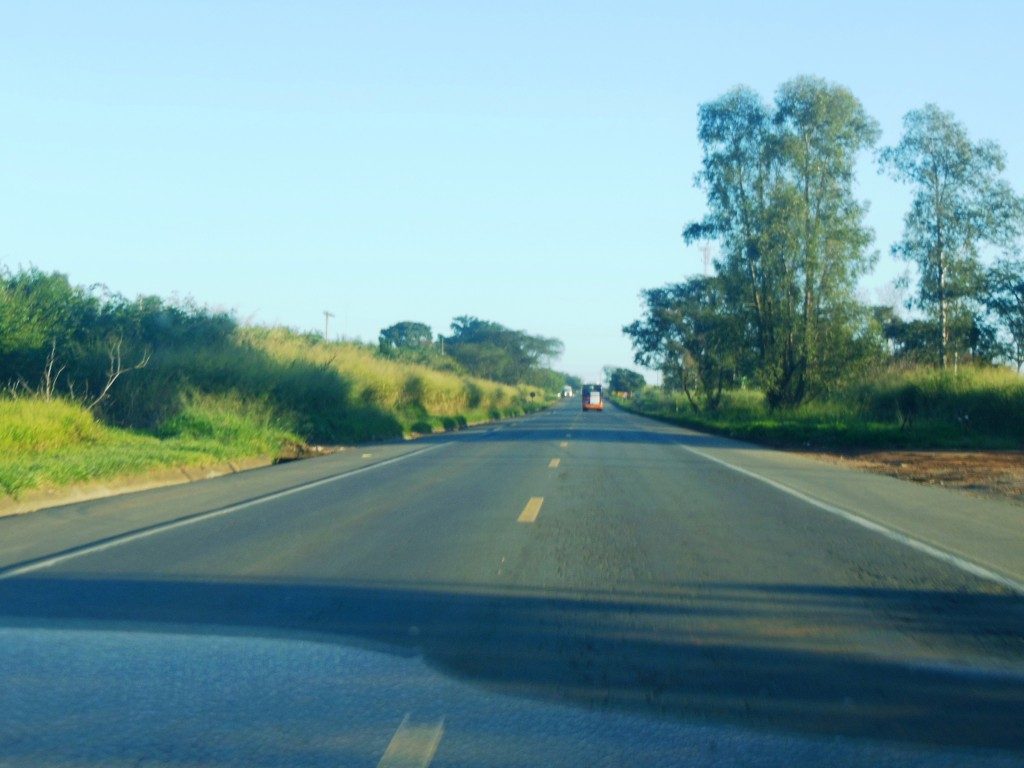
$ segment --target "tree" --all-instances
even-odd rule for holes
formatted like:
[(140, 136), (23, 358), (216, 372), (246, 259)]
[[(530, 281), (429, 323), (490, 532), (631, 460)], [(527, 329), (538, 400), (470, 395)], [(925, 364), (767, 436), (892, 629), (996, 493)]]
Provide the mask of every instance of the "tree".
[(563, 386), (569, 386), (574, 390), (579, 390), (583, 385), (583, 381), (581, 377), (563, 372), (559, 372), (563, 380)]
[(420, 350), (431, 347), (433, 343), (433, 333), (431, 327), (423, 323), (411, 321), (402, 321), (380, 331), (379, 338), (379, 347), (382, 353), (389, 354), (399, 350)]
[(550, 392), (559, 392), (565, 384), (565, 378), (563, 374), (548, 368), (536, 368), (527, 373), (520, 383), (526, 384)]
[(894, 360), (920, 364), (924, 363), (928, 360), (934, 360), (935, 327), (931, 320), (923, 319), (904, 320), (887, 306), (885, 316), (877, 318), (889, 352)]
[(470, 316), (460, 316), (453, 319), (451, 326), (453, 333), (444, 339), (445, 350), (471, 373), (478, 376), (512, 384), (529, 381), (538, 370), (549, 366), (552, 360), (563, 352), (563, 343), (557, 339), (530, 335), (522, 331), (510, 329), (500, 324)]
[(751, 89), (739, 88), (699, 108), (698, 133), (703, 149), (702, 167), (694, 181), (707, 195), (708, 214), (684, 229), (685, 240), (718, 239), (722, 256), (716, 264), (728, 306), (744, 329), (758, 358), (757, 375), (770, 406), (793, 405), (821, 391), (844, 366), (864, 317), (854, 297), (855, 279), (873, 263), (868, 249), (872, 235), (862, 222), (867, 207), (852, 196), (856, 156), (877, 141), (878, 127), (847, 88), (803, 76), (782, 85), (771, 108)]
[(644, 317), (622, 329), (632, 340), (637, 364), (660, 370), (667, 389), (682, 389), (695, 410), (714, 409), (719, 405), (724, 387), (733, 382), (749, 358), (739, 321), (726, 302), (723, 279), (719, 277), (694, 277), (683, 283), (642, 291), (642, 296), (646, 305)]
[(54, 343), (61, 349), (82, 342), (88, 328), (95, 324), (100, 308), (98, 300), (83, 288), (71, 285), (66, 275), (59, 273), (47, 274), (35, 268), (23, 269), (15, 272), (0, 267), (0, 355), (29, 355), (41, 360), (46, 356)]
[(931, 315), (937, 327), (938, 365), (947, 367), (953, 312), (981, 299), (983, 283), (979, 252), (984, 245), (1007, 248), (1020, 236), (1024, 215), (1024, 203), (1000, 176), (1005, 166), (1005, 155), (994, 141), (971, 142), (963, 125), (932, 103), (904, 116), (904, 135), (897, 145), (883, 149), (879, 156), (881, 168), (896, 180), (910, 184), (914, 192), (911, 206), (905, 217), (903, 238), (893, 246), (893, 254), (918, 266), (919, 280), (915, 304)]
[(605, 371), (608, 382), (609, 389), (614, 392), (619, 392), (632, 393), (641, 390), (646, 384), (644, 377), (638, 372), (619, 367), (607, 367)]
[(774, 307), (769, 297), (774, 276), (782, 277), (774, 250), (766, 237), (771, 191), (777, 185), (778, 164), (774, 155), (770, 111), (753, 89), (738, 87), (716, 101), (701, 104), (698, 111), (698, 138), (703, 148), (702, 168), (695, 177), (694, 185), (705, 192), (709, 209), (702, 221), (690, 223), (684, 230), (684, 240), (717, 239), (724, 257), (715, 265), (730, 293), (729, 299), (734, 309), (748, 318), (763, 356), (771, 346), (774, 326)]
[(1008, 352), (1019, 373), (1024, 363), (1024, 266), (1021, 262), (1008, 259), (1000, 259), (988, 271), (986, 277), (986, 306), (998, 319), (1009, 338)]
[(878, 124), (865, 113), (859, 101), (846, 89), (815, 78), (801, 77), (782, 85), (777, 96), (775, 121), (782, 163), (790, 190), (781, 198), (782, 217), (795, 230), (788, 239), (797, 249), (788, 255), (800, 294), (799, 305), (792, 314), (796, 351), (792, 385), (783, 373), (785, 399), (800, 402), (808, 390), (819, 391), (840, 373), (862, 315), (854, 296), (857, 278), (873, 265), (874, 257), (868, 250), (874, 234), (862, 223), (868, 207), (853, 195), (854, 171), (857, 155), (875, 144), (879, 134)]
[(147, 402), (149, 413), (165, 413), (176, 406), (176, 387), (184, 386), (187, 376), (178, 361), (163, 362), (186, 349), (195, 357), (197, 349), (215, 359), (217, 347), (231, 341), (237, 324), (229, 314), (209, 311), (188, 300), (170, 304), (157, 297), (145, 296), (129, 300), (100, 286), (73, 286), (62, 273), (46, 273), (34, 268), (13, 271), (0, 267), (0, 385), (16, 391), (35, 391), (44, 398), (67, 397), (82, 403), (112, 423), (152, 426), (153, 419), (137, 417), (136, 403)]

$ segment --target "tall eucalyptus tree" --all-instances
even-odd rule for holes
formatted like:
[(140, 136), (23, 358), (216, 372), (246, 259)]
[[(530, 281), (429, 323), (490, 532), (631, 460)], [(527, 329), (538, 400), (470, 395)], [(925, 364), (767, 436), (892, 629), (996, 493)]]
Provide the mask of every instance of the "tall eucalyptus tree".
[(855, 200), (853, 186), (856, 157), (876, 142), (879, 128), (848, 89), (816, 78), (800, 77), (781, 85), (774, 106), (766, 105), (754, 91), (740, 87), (699, 108), (698, 136), (703, 148), (702, 166), (694, 181), (707, 195), (708, 214), (683, 230), (686, 240), (713, 239), (720, 243), (721, 256), (716, 266), (724, 282), (731, 310), (740, 317), (758, 357), (758, 376), (771, 406), (794, 405), (822, 388), (843, 369), (855, 333), (858, 310), (854, 296), (855, 278), (871, 265), (871, 232), (862, 224), (866, 205)]
[(915, 303), (933, 317), (937, 331), (938, 364), (945, 369), (949, 357), (951, 317), (966, 304), (980, 299), (984, 283), (979, 251), (986, 245), (1007, 249), (1019, 238), (1024, 224), (1024, 202), (1000, 176), (1005, 166), (1005, 155), (999, 146), (992, 141), (971, 142), (964, 125), (932, 103), (904, 115), (904, 133), (898, 144), (880, 151), (880, 166), (895, 179), (910, 184), (914, 193), (911, 206), (904, 219), (904, 237), (892, 247), (894, 255), (917, 265), (919, 276)]
[(855, 167), (858, 155), (878, 141), (879, 127), (849, 90), (816, 78), (801, 77), (785, 83), (777, 93), (775, 121), (779, 151), (790, 190), (780, 201), (782, 219), (789, 225), (789, 260), (800, 295), (794, 315), (795, 355), (793, 378), (782, 382), (790, 400), (799, 402), (809, 390), (816, 391), (826, 386), (829, 380), (839, 375), (850, 346), (847, 341), (855, 334), (861, 312), (855, 297), (856, 280), (874, 264), (874, 254), (869, 250), (874, 234), (863, 224), (868, 205), (854, 196)]
[(1024, 262), (1018, 260), (1000, 259), (987, 270), (985, 303), (990, 311), (995, 314), (1009, 338), (1008, 353), (1019, 373), (1024, 363)]

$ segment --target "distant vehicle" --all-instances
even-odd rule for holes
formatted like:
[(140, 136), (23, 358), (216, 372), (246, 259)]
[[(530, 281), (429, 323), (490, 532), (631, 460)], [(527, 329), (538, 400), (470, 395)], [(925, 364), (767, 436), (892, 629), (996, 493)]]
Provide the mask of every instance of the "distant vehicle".
[(584, 411), (591, 410), (596, 410), (603, 411), (603, 402), (601, 385), (597, 384), (585, 384), (582, 389), (582, 408)]
[(564, 398), (571, 398), (573, 395), (573, 390), (571, 386), (567, 385), (563, 387), (561, 396)]

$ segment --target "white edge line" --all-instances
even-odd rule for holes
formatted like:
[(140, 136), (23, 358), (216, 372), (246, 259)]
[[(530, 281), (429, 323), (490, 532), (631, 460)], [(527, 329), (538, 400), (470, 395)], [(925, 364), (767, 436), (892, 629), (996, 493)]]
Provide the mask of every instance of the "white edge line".
[(86, 545), (73, 551), (47, 558), (33, 561), (23, 566), (10, 568), (10, 570), (0, 569), (0, 580), (22, 575), (44, 569), (75, 558), (99, 552), (172, 530), (205, 521), (331, 483), (402, 461), (409, 458), (450, 445), (446, 442), (420, 449), (392, 458), (336, 475), (314, 481), (253, 499), (162, 524), (158, 524), (141, 531), (117, 536), (92, 546)]
[(777, 481), (745, 469), (686, 445), (680, 445), (687, 451), (739, 473), (759, 481), (828, 513), (832, 514), (953, 566), (972, 575), (997, 583), (1019, 594), (1024, 595), (1024, 582), (1002, 575), (977, 564), (883, 525), (822, 501)]

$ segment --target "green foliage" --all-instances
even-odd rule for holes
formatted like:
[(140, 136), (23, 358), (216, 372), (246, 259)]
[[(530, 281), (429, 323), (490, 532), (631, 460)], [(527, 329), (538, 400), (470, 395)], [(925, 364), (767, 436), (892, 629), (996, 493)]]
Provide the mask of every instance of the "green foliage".
[(646, 386), (646, 382), (642, 374), (628, 369), (617, 367), (607, 367), (605, 370), (605, 375), (608, 382), (608, 388), (613, 392), (624, 392), (628, 394), (640, 391)]
[(898, 424), (905, 429), (935, 429), (940, 425), (965, 437), (981, 435), (1020, 440), (1024, 439), (1024, 379), (1005, 368), (973, 367), (964, 366), (955, 371), (923, 367), (887, 371), (848, 389), (845, 400), (856, 407), (856, 412), (866, 419)]
[(36, 399), (0, 400), (0, 456), (9, 457), (16, 453), (35, 453), (58, 450), (68, 445), (96, 443), (103, 439), (105, 434), (102, 427), (89, 412), (80, 406), (61, 400), (46, 402)]
[(667, 389), (682, 389), (693, 408), (697, 410), (717, 408), (724, 388), (752, 366), (738, 315), (728, 304), (724, 280), (719, 277), (695, 277), (683, 283), (642, 291), (642, 296), (646, 305), (644, 317), (622, 329), (632, 340), (637, 364), (661, 370)]
[(3, 267), (0, 271), (0, 358), (7, 369), (21, 361), (43, 358), (54, 343), (63, 348), (83, 344), (83, 330), (88, 326), (101, 324), (103, 320), (99, 301), (83, 289), (72, 286), (66, 276), (58, 273), (46, 274), (34, 268), (13, 272)]
[[(65, 276), (32, 270), (0, 273), (0, 383), (7, 386), (7, 399), (0, 400), (0, 481), (9, 492), (39, 484), (69, 482), (172, 464), (205, 462), (251, 454), (277, 455), (283, 447), (303, 442), (348, 443), (397, 437), (406, 432), (461, 428), (469, 423), (520, 414), (543, 406), (548, 401), (536, 384), (561, 388), (561, 376), (535, 366), (525, 372), (535, 380), (534, 387), (504, 385), (440, 367), (385, 357), (369, 345), (327, 342), (317, 335), (274, 329), (239, 327), (231, 317), (187, 302), (168, 303), (154, 296), (133, 299), (72, 286)], [(147, 365), (111, 380), (109, 370), (116, 350), (120, 350), (126, 367), (143, 358)], [(109, 390), (91, 411), (84, 407), (109, 385)]]
[(876, 316), (892, 359), (905, 363), (925, 364), (936, 359), (934, 344), (936, 338), (935, 325), (932, 321), (925, 319), (905, 320), (888, 307), (876, 308)]
[(433, 333), (429, 325), (423, 323), (411, 321), (401, 321), (380, 331), (379, 338), (379, 348), (382, 354), (393, 356), (398, 356), (404, 354), (419, 355), (427, 357), (432, 350), (433, 342)]
[(524, 332), (510, 329), (500, 324), (469, 316), (455, 317), (452, 323), (452, 335), (443, 339), (446, 353), (457, 360), (464, 368), (475, 376), (511, 384), (532, 381), (548, 361), (562, 353), (563, 344), (556, 339), (530, 335)]
[(956, 349), (956, 338), (950, 329), (958, 323), (964, 325), (963, 315), (976, 316), (983, 289), (983, 272), (980, 261), (980, 248), (985, 245), (1009, 249), (1024, 229), (1024, 202), (1000, 176), (1005, 166), (1005, 155), (993, 141), (971, 142), (965, 128), (951, 114), (930, 103), (904, 116), (904, 134), (899, 143), (880, 152), (881, 165), (895, 179), (912, 185), (913, 201), (905, 217), (903, 238), (893, 246), (893, 254), (916, 265), (919, 275), (915, 305), (927, 312), (935, 327), (938, 365), (946, 368), (951, 348)]
[[(136, 388), (152, 387), (155, 370), (142, 377), (132, 368), (155, 350), (162, 356), (189, 358), (190, 353), (229, 344), (236, 325), (228, 315), (208, 311), (186, 302), (171, 305), (156, 297), (141, 297), (134, 300), (92, 289), (71, 286), (66, 277), (60, 273), (46, 274), (34, 269), (0, 273), (0, 340), (0, 383), (24, 392), (36, 390), (45, 397), (60, 395), (86, 403), (97, 401), (96, 412), (113, 423), (149, 427), (144, 418), (134, 420), (131, 415), (140, 411)], [(156, 394), (149, 402), (160, 411), (173, 406), (177, 399)], [(112, 377), (111, 367), (116, 359), (127, 371), (103, 394)], [(168, 374), (180, 381), (179, 369), (167, 369)]]
[(879, 153), (882, 168), (915, 188), (903, 238), (892, 251), (918, 265), (920, 276), (916, 304), (927, 316), (904, 320), (888, 309), (863, 307), (854, 297), (855, 281), (872, 265), (871, 232), (864, 224), (866, 205), (853, 197), (856, 157), (875, 143), (879, 129), (847, 88), (803, 76), (783, 84), (769, 106), (751, 89), (738, 88), (699, 108), (698, 132), (704, 158), (695, 182), (707, 195), (708, 214), (684, 229), (686, 241), (715, 240), (721, 245), (716, 275), (645, 292), (646, 316), (623, 329), (633, 340), (637, 363), (661, 369), (667, 388), (681, 388), (692, 410), (715, 410), (725, 391), (737, 381), (751, 381), (762, 389), (770, 409), (790, 409), (810, 399), (830, 399), (884, 361), (980, 364), (1008, 358), (1024, 366), (1024, 325), (1019, 263), (1003, 259), (985, 273), (979, 263), (983, 246), (1014, 250), (1024, 229), (1024, 202), (1000, 177), (1005, 162), (1001, 150), (990, 142), (972, 143), (955, 118), (932, 105), (907, 114), (902, 142)]
[[(417, 425), (443, 426), (442, 420), (462, 417), (469, 421), (481, 421), (487, 417), (480, 409), (497, 413), (499, 417), (525, 411), (528, 399), (520, 389), (473, 377), (454, 374), (398, 359), (382, 358), (373, 349), (344, 342), (327, 342), (317, 337), (306, 337), (281, 329), (240, 328), (236, 333), (237, 342), (264, 358), (246, 391), (253, 395), (265, 391), (287, 421), (302, 435), (312, 435), (317, 442), (353, 442), (397, 436)], [(232, 381), (238, 386), (238, 366), (232, 366)]]
[(274, 409), (265, 401), (254, 399), (246, 400), (236, 393), (219, 396), (192, 393), (185, 396), (180, 410), (161, 424), (154, 434), (159, 437), (205, 442), (212, 442), (232, 447), (244, 454), (277, 453), (283, 445), (302, 441), (275, 417)]
[(525, 375), (521, 383), (550, 393), (560, 391), (566, 383), (566, 375), (548, 368), (542, 368), (538, 367), (531, 370)]
[(568, 385), (575, 391), (580, 389), (583, 385), (583, 381), (580, 377), (565, 373), (560, 372), (559, 374), (563, 381), (563, 386)]
[(544, 367), (544, 363), (561, 353), (561, 342), (512, 330), (493, 322), (463, 316), (455, 318), (452, 325), (454, 333), (449, 337), (439, 337), (435, 344), (429, 325), (411, 321), (402, 321), (382, 330), (379, 339), (379, 353), (388, 358), (423, 365), (438, 370), (513, 384), (524, 383), (553, 392), (563, 386), (565, 375)]
[(682, 393), (673, 393), (657, 388), (648, 388), (622, 406), (648, 415), (712, 432), (782, 447), (869, 448), (1019, 448), (1024, 440), (1024, 380), (1007, 369), (964, 367), (957, 372), (924, 368), (890, 369), (850, 384), (826, 399), (786, 409), (770, 409), (763, 393), (755, 390), (726, 390), (715, 413), (695, 410)]
[(1013, 361), (1019, 373), (1024, 362), (1024, 264), (1018, 260), (1003, 259), (996, 262), (988, 271), (986, 277), (986, 307), (998, 318), (1008, 337), (1006, 356)]
[(755, 92), (741, 87), (700, 108), (698, 134), (703, 150), (702, 168), (695, 181), (706, 192), (709, 211), (704, 219), (685, 228), (686, 240), (717, 239), (723, 253), (717, 265), (728, 312), (748, 337), (744, 344), (756, 354), (756, 375), (773, 407), (793, 405), (821, 392), (849, 360), (867, 321), (853, 297), (856, 280), (870, 265), (873, 257), (867, 251), (872, 235), (862, 222), (866, 206), (853, 198), (854, 170), (858, 154), (875, 143), (879, 129), (848, 89), (815, 78), (801, 77), (781, 85), (773, 108), (764, 104)]
[(105, 426), (81, 405), (57, 399), (20, 398), (0, 401), (0, 493), (16, 497), (28, 489), (91, 482), (163, 468), (197, 465), (209, 465), (228, 460), (257, 455), (276, 456), (284, 444), (300, 442), (298, 437), (269, 423), (265, 415), (236, 400), (205, 397), (191, 399), (174, 423), (165, 425), (163, 438)]

